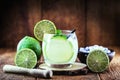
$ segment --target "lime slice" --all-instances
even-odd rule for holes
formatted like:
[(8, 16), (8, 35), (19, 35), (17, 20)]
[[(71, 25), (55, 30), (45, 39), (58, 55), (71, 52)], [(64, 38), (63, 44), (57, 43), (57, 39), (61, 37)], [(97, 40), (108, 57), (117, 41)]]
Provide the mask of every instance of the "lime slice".
[(88, 54), (86, 62), (87, 62), (87, 65), (90, 70), (94, 72), (102, 72), (108, 68), (109, 63), (109, 59), (107, 55), (104, 51), (100, 50), (94, 50), (92, 51)]
[(37, 57), (33, 50), (26, 48), (24, 49), (20, 49), (22, 50), (18, 51), (15, 57), (15, 62), (16, 66), (27, 68), (34, 68), (36, 66), (37, 62)]
[(34, 38), (29, 36), (26, 36), (22, 38), (19, 42), (17, 46), (17, 52), (21, 50), (22, 49), (27, 48), (31, 49), (36, 53), (38, 61), (41, 55), (41, 47), (39, 41)]
[(37, 22), (34, 28), (34, 34), (36, 38), (40, 41), (44, 40), (43, 39), (43, 37), (44, 33), (48, 33), (52, 34), (56, 33), (56, 28), (53, 22), (49, 20), (42, 20), (38, 22)]
[(60, 63), (58, 64), (62, 63), (66, 63), (70, 61), (74, 53), (73, 51), (73, 47), (70, 41), (67, 40), (65, 36), (53, 36), (49, 42), (46, 46), (46, 53), (45, 51), (46, 54), (45, 55), (50, 63), (53, 63), (57, 64)]

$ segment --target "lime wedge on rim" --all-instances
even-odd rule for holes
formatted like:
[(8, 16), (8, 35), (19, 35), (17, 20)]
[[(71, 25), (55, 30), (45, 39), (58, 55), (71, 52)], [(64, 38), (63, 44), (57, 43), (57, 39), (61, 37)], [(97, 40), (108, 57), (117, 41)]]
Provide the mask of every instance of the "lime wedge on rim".
[(91, 51), (88, 55), (86, 60), (88, 68), (92, 71), (95, 72), (102, 72), (108, 68), (109, 64), (109, 59), (107, 55), (104, 51), (100, 50), (95, 50)]
[(34, 51), (30, 49), (26, 48), (22, 49), (16, 53), (15, 60), (15, 65), (20, 67), (29, 68), (34, 68), (36, 66), (37, 62), (37, 57)]
[(52, 34), (56, 33), (56, 29), (55, 25), (52, 21), (48, 20), (42, 20), (38, 22), (37, 22), (34, 28), (34, 34), (36, 38), (40, 41), (44, 40), (43, 39), (43, 37), (44, 33), (48, 33)]

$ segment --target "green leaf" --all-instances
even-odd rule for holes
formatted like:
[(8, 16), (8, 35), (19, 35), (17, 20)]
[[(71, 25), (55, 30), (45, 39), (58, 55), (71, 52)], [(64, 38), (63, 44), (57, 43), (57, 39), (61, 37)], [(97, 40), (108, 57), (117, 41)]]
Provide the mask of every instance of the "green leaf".
[(59, 29), (57, 29), (56, 34), (60, 35), (61, 33), (62, 35), (62, 31)]

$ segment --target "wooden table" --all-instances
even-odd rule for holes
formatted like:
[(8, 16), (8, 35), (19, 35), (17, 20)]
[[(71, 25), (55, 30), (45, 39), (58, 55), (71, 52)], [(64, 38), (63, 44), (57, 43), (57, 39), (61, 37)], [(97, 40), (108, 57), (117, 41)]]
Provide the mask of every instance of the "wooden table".
[[(64, 74), (58, 75), (53, 75), (52, 79), (50, 80), (54, 79), (52, 80), (120, 80), (120, 47), (109, 47), (115, 50), (116, 54), (111, 63), (110, 64), (109, 68), (105, 71), (102, 73), (92, 73), (90, 72), (86, 75), (80, 75), (82, 74), (78, 75), (72, 75), (74, 76), (66, 75), (62, 75)], [(14, 57), (16, 52), (14, 51), (16, 50), (10, 49), (0, 49), (0, 80), (44, 80), (44, 78), (39, 78), (27, 75), (18, 74), (4, 73), (2, 70), (3, 66), (6, 64), (10, 64), (14, 65)]]

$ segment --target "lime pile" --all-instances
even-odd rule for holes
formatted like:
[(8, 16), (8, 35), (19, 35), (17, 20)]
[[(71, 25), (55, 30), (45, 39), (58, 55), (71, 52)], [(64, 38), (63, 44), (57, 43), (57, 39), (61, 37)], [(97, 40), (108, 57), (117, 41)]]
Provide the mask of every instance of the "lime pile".
[(37, 62), (37, 59), (38, 61), (41, 55), (41, 47), (38, 41), (34, 38), (29, 36), (26, 36), (22, 38), (19, 42), (17, 46), (17, 52), (15, 58), (15, 64), (18, 66), (28, 68), (34, 68), (36, 66)]
[(35, 39), (34, 37), (26, 36), (22, 38), (19, 42), (17, 46), (17, 50), (14, 61), (15, 61), (15, 65), (18, 66), (28, 68), (34, 68), (36, 65), (38, 60), (39, 60), (42, 53), (41, 52), (41, 47), (39, 41), (42, 41), (43, 39), (44, 32), (45, 33), (56, 33), (56, 28), (53, 22), (48, 20), (42, 20), (38, 22), (37, 22), (34, 28), (34, 33)]
[(36, 54), (38, 60), (39, 59), (41, 54), (41, 47), (39, 41), (34, 38), (29, 36), (26, 36), (22, 38), (19, 42), (17, 46), (17, 51), (21, 51), (19, 50), (26, 48), (32, 49)]

